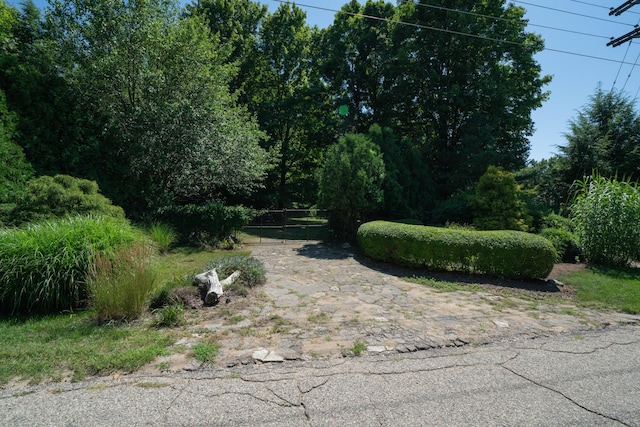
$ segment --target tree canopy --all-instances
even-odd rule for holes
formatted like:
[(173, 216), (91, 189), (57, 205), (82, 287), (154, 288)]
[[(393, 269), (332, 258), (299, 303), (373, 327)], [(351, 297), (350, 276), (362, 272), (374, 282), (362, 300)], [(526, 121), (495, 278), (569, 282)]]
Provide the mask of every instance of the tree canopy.
[(599, 86), (588, 102), (569, 123), (569, 131), (565, 134), (567, 145), (559, 147), (565, 182), (571, 182), (578, 180), (582, 180), (584, 176), (589, 175), (594, 171), (605, 177), (612, 177), (616, 176), (634, 179), (640, 178), (640, 115), (635, 107), (635, 102), (623, 93), (614, 90), (606, 92)]
[(264, 5), (248, 0), (199, 0), (181, 9), (176, 0), (49, 0), (49, 6), (41, 12), (28, 0), (19, 12), (2, 1), (0, 31), (5, 48), (0, 54), (0, 82), (14, 125), (13, 139), (39, 175), (65, 174), (96, 181), (107, 196), (135, 218), (162, 206), (241, 201), (257, 208), (309, 206), (317, 204), (318, 184), (314, 176), (326, 152), (346, 133), (367, 135), (383, 156), (386, 180), (381, 184), (387, 195), (378, 208), (379, 215), (434, 221), (438, 206), (471, 187), (492, 164), (512, 173), (525, 165), (533, 126), (530, 113), (546, 99), (545, 85), (551, 78), (542, 75), (534, 56), (544, 47), (540, 37), (525, 30), (524, 9), (502, 0), (467, 1), (417, 0), (392, 3), (381, 0), (347, 1), (328, 28), (309, 27), (305, 11), (293, 3), (283, 3), (271, 14)]
[[(224, 53), (200, 17), (181, 18), (174, 2), (167, 0), (128, 1), (112, 0), (88, 4), (78, 1), (53, 2), (49, 19), (68, 67), (64, 71), (66, 78), (76, 81), (82, 90), (82, 103), (104, 122), (103, 138), (109, 142), (106, 150), (109, 163), (103, 166), (112, 173), (110, 179), (121, 181), (123, 175), (133, 182), (137, 197), (142, 198), (146, 205), (156, 207), (177, 202), (199, 202), (213, 199), (221, 193), (250, 191), (260, 184), (268, 164), (266, 153), (258, 146), (262, 135), (257, 125), (235, 101), (228, 89), (228, 82), (234, 71), (224, 64)], [(135, 205), (142, 200), (120, 200), (126, 206)]]

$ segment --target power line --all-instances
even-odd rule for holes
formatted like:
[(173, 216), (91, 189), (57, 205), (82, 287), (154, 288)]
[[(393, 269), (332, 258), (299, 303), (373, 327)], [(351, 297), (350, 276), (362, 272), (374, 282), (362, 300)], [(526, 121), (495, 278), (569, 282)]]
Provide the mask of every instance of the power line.
[[(305, 8), (331, 12), (335, 14), (340, 13), (362, 18), (409, 26), (416, 28), (442, 32), (458, 35), (481, 39), (524, 47), (529, 47), (522, 43), (497, 39), (480, 35), (466, 33), (412, 23), (365, 14), (352, 12), (340, 11), (334, 9), (300, 3), (295, 3), (297, 6)], [(600, 57), (592, 55), (544, 47), (543, 50), (546, 51), (571, 55), (591, 59), (627, 65), (634, 65), (631, 63), (609, 58)], [(290, 3), (290, 0), (271, 0), (278, 3)]]
[(630, 39), (622, 61), (619, 68), (615, 78), (613, 82), (611, 92), (614, 89), (623, 66), (625, 60), (630, 48), (631, 44), (631, 40)]
[(591, 6), (603, 8), (609, 10), (610, 8), (606, 6), (592, 3), (579, 0), (570, 0), (577, 3), (579, 3), (589, 5)]
[(631, 75), (637, 65), (637, 64), (640, 59), (640, 51), (629, 73), (621, 90), (623, 92), (625, 88), (631, 77)]
[[(580, 0), (571, 0), (571, 1), (595, 7), (603, 8), (604, 9), (610, 10), (613, 8), (606, 6), (592, 3)], [(631, 14), (640, 15), (640, 13), (632, 11), (629, 10), (629, 11), (624, 12), (627, 14)]]
[[(417, 3), (414, 5), (429, 8), (453, 12), (474, 16), (485, 18), (498, 20), (508, 22), (520, 22), (520, 20), (506, 18), (466, 11), (439, 6), (420, 3)], [(528, 22), (527, 24), (528, 26), (537, 27), (559, 31), (588, 36), (600, 38), (609, 39), (609, 37), (605, 36), (571, 30), (543, 25), (535, 24)], [(409, 0), (404, 0), (403, 4), (409, 2)]]
[(620, 25), (633, 26), (633, 24), (624, 23), (619, 21), (596, 17), (590, 15), (582, 14), (570, 11), (540, 5), (518, 0), (511, 0), (515, 3), (519, 3), (531, 6), (545, 9), (563, 13), (570, 14), (576, 16), (584, 17), (592, 19), (606, 22), (613, 23)]

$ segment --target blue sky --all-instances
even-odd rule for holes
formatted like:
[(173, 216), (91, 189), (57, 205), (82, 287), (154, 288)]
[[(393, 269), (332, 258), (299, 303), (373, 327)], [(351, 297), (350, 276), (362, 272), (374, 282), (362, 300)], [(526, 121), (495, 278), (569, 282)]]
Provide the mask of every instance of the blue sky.
[[(640, 23), (640, 5), (633, 7), (619, 16), (609, 16), (609, 9), (624, 4), (625, 0), (528, 0), (526, 1), (510, 1), (527, 9), (526, 17), (529, 21), (528, 30), (541, 35), (545, 41), (546, 50), (535, 56), (542, 68), (542, 72), (553, 76), (553, 81), (546, 89), (551, 92), (549, 100), (533, 113), (536, 130), (531, 139), (531, 158), (537, 160), (550, 157), (557, 152), (557, 146), (567, 143), (562, 134), (568, 131), (568, 122), (588, 103), (599, 84), (605, 90), (623, 90), (632, 100), (640, 95), (640, 42), (627, 43), (616, 48), (605, 46), (611, 37), (617, 37), (627, 33)], [(339, 10), (348, 0), (300, 0), (297, 4), (306, 11), (309, 24), (324, 27), (332, 23), (334, 14), (331, 10)], [(262, 0), (261, 3), (266, 4), (271, 12), (275, 11), (281, 2), (277, 0)], [(46, 4), (46, 0), (35, 0), (40, 8)], [(182, 3), (191, 3), (191, 0), (182, 0)], [(19, 0), (10, 0), (15, 5)]]

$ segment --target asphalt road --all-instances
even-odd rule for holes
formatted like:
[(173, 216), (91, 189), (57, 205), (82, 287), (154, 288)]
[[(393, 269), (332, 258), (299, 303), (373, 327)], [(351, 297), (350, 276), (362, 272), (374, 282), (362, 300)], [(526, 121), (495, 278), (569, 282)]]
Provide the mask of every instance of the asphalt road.
[(0, 391), (0, 426), (11, 426), (366, 426), (640, 426), (640, 326), (627, 326), (576, 335), (564, 335), (477, 347), (467, 347), (410, 353), (256, 365), (232, 368), (212, 368), (157, 376), (126, 376), (68, 384), (53, 384)]

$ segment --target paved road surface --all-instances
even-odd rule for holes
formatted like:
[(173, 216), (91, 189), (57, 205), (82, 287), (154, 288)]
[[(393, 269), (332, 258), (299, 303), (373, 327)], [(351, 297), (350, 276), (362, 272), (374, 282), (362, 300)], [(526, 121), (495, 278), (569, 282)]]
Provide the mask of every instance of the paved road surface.
[(519, 340), (484, 346), (438, 349), (411, 353), (305, 361), (207, 369), (170, 375), (132, 376), (70, 384), (53, 384), (31, 388), (0, 391), (0, 426), (353, 426), (640, 426), (640, 326), (627, 326), (544, 338)]

